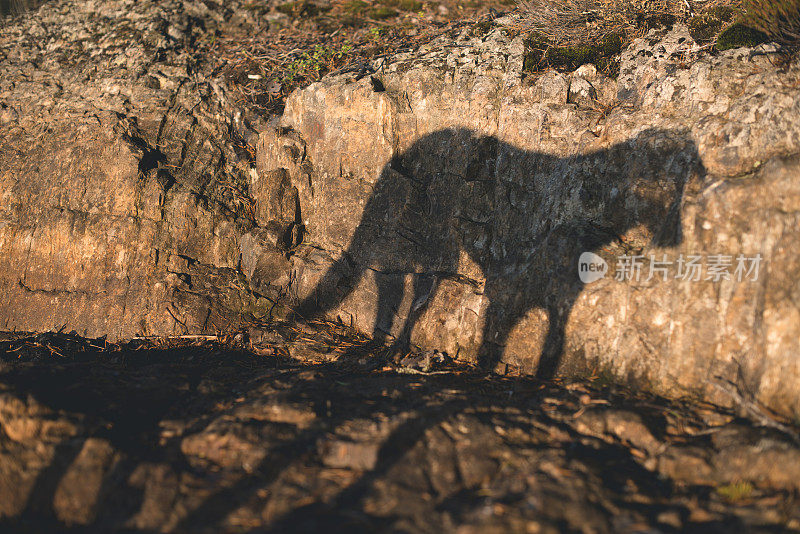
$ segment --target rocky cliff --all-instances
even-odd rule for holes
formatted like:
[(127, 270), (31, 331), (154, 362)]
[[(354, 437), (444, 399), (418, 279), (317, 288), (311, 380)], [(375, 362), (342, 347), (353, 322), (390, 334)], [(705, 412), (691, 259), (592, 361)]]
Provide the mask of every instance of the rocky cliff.
[(106, 334), (112, 338), (229, 328), (242, 314), (272, 305), (250, 290), (239, 269), (241, 237), (254, 227), (247, 183), (253, 170), (251, 152), (255, 132), (247, 125), (259, 119), (229, 102), (225, 80), (203, 54), (216, 35), (245, 34), (253, 28), (252, 14), (231, 4), (164, 2), (50, 2), (0, 28), (0, 188), (2, 192), (0, 242), (4, 257), (0, 280), (3, 295), (0, 328), (29, 330), (74, 329), (82, 333)]
[[(206, 2), (51, 2), (0, 29), (0, 291), (0, 327), (9, 330), (64, 329), (113, 338), (229, 330), (285, 316), (289, 309), (338, 317), (387, 342), (398, 338), (491, 366), (549, 375), (557, 370), (602, 372), (674, 394), (713, 394), (707, 379), (718, 374), (736, 378), (763, 403), (786, 414), (800, 414), (798, 347), (797, 212), (800, 201), (800, 67), (775, 68), (769, 46), (711, 54), (695, 45), (684, 27), (654, 31), (625, 49), (615, 81), (586, 66), (571, 74), (523, 72), (525, 45), (509, 18), (485, 35), (448, 35), (424, 48), (378, 59), (373, 76), (338, 75), (293, 93), (277, 126), (231, 100), (226, 84), (203, 54), (207, 32), (247, 32), (259, 23), (243, 11)], [(582, 253), (593, 252), (608, 265), (606, 276), (585, 285), (577, 276)]]
[[(332, 77), (291, 95), (279, 129), (262, 133), (258, 150), (258, 178), (252, 184), (259, 224), (282, 219), (287, 227), (300, 224), (306, 233), (291, 257), (302, 314), (321, 310), (382, 338), (410, 336), (412, 342), (506, 369), (506, 364), (548, 376), (557, 368), (605, 372), (674, 393), (709, 393), (709, 378), (720, 375), (738, 379), (763, 402), (784, 412), (797, 413), (798, 327), (796, 254), (800, 132), (797, 64), (781, 72), (772, 65), (769, 48), (733, 50), (715, 55), (702, 54), (683, 26), (652, 33), (624, 50), (618, 79), (610, 80), (588, 65), (571, 74), (523, 75), (525, 42), (502, 27), (479, 39), (466, 33), (418, 52), (396, 55), (371, 78)], [(579, 280), (578, 262), (583, 252), (596, 253), (609, 265), (606, 277), (585, 285)]]

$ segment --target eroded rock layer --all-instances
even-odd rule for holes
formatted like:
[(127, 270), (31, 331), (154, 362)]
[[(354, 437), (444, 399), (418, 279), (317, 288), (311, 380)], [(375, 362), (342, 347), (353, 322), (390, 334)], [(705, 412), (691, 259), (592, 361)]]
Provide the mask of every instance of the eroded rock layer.
[(52, 2), (7, 23), (0, 31), (0, 245), (3, 258), (0, 270), (0, 328), (35, 331), (64, 328), (115, 339), (137, 335), (180, 333), (235, 327), (243, 314), (262, 314), (273, 305), (266, 287), (257, 295), (249, 287), (239, 268), (241, 247), (256, 241), (243, 239), (254, 227), (247, 182), (253, 167), (247, 148), (257, 134), (248, 126), (258, 118), (230, 103), (224, 80), (217, 76), (203, 54), (214, 36), (247, 32), (255, 22), (236, 4), (165, 2), (63, 2)]

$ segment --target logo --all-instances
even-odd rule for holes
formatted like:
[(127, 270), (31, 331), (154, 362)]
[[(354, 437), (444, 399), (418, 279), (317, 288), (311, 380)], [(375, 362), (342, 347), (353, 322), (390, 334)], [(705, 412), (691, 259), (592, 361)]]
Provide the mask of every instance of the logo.
[(591, 252), (583, 252), (580, 256), (578, 262), (578, 272), (581, 282), (588, 284), (603, 278), (608, 273), (608, 264), (603, 258)]

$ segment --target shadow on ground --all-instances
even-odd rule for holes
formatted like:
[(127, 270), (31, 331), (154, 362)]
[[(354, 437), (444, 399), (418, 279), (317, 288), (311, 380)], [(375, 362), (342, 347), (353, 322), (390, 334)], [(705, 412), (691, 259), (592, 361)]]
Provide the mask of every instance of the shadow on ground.
[[(783, 437), (753, 427), (723, 411), (597, 387), (596, 381), (564, 383), (527, 378), (487, 377), (457, 363), (437, 374), (409, 373), (401, 368), (370, 369), (334, 359), (342, 350), (318, 350), (331, 340), (329, 331), (274, 331), (271, 344), (246, 348), (217, 341), (181, 341), (182, 346), (110, 345), (59, 333), (2, 341), (0, 380), (0, 508), (3, 531), (104, 530), (202, 532), (268, 532), (409, 530), (426, 532), (479, 529), (550, 532), (577, 531), (615, 532), (654, 529), (661, 531), (776, 531), (798, 524), (796, 489), (777, 480), (744, 481), (742, 466), (725, 465), (725, 451), (735, 450), (740, 460), (757, 462), (758, 455), (783, 454), (782, 470), (800, 455)], [(285, 358), (285, 353), (317, 354), (316, 363)]]

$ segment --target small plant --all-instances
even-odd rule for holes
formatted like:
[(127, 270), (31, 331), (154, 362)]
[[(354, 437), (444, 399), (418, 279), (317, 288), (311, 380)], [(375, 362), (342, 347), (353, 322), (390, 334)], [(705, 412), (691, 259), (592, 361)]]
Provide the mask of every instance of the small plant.
[(602, 366), (598, 368), (595, 367), (588, 378), (594, 387), (601, 389), (610, 387), (618, 384), (619, 380), (609, 366)]
[(337, 62), (348, 56), (352, 50), (351, 44), (345, 44), (338, 48), (332, 48), (321, 45), (315, 46), (313, 50), (304, 52), (301, 56), (290, 63), (286, 66), (287, 73), (285, 81), (290, 84), (305, 80), (316, 80), (334, 68)]
[(377, 40), (388, 31), (384, 28), (380, 27), (373, 27), (368, 31), (368, 35), (370, 39), (375, 40)]
[(733, 483), (721, 486), (716, 489), (718, 495), (719, 495), (726, 500), (733, 503), (739, 502), (750, 498), (755, 488), (749, 481), (740, 481)]

